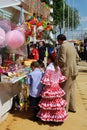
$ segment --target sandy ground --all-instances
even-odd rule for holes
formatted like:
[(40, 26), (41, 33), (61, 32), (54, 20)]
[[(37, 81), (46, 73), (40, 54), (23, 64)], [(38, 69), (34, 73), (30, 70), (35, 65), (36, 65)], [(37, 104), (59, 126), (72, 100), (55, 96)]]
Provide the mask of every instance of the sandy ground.
[(21, 112), (16, 111), (13, 113), (8, 113), (8, 115), (6, 119), (0, 123), (0, 130), (29, 130), (27, 129), (32, 130), (87, 130), (87, 63), (85, 62), (80, 62), (78, 66), (80, 71), (79, 70), (79, 74), (77, 78), (76, 85), (76, 101), (77, 111), (78, 112), (74, 113), (69, 112), (68, 114), (68, 117), (66, 121), (62, 124), (61, 125), (57, 123), (52, 123), (48, 124), (40, 121), (36, 122), (34, 122), (30, 120), (29, 119), (30, 115), (31, 115), (30, 111), (19, 111)]

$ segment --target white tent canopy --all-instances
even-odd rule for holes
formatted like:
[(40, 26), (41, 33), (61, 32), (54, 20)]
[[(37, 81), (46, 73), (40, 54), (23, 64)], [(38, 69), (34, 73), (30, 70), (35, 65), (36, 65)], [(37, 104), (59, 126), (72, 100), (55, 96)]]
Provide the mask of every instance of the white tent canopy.
[[(11, 20), (13, 23), (15, 20), (15, 23), (18, 23), (18, 19), (20, 15), (21, 10), (21, 6), (19, 5), (23, 4), (21, 3), (25, 1), (24, 0), (0, 0), (0, 19), (4, 19)], [(28, 11), (22, 8), (22, 12), (23, 11), (25, 15), (29, 13)]]
[(0, 8), (11, 7), (11, 6), (20, 5), (21, 4), (21, 0), (0, 0)]

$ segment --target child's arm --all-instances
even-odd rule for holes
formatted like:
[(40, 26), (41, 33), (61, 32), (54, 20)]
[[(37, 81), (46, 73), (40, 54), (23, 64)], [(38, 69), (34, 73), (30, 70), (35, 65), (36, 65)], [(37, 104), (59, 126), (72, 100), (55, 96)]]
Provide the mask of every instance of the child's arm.
[(26, 79), (26, 84), (30, 86), (31, 84), (31, 75), (28, 75)]

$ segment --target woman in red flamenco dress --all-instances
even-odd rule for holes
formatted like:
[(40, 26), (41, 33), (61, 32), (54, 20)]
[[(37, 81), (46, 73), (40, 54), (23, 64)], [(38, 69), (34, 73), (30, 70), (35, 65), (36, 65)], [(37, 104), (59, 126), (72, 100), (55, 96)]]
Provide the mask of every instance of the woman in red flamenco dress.
[(62, 97), (63, 97), (65, 93), (59, 85), (61, 83), (65, 81), (66, 79), (66, 77), (62, 75), (62, 74), (59, 67), (57, 65), (54, 61), (54, 58), (50, 55), (49, 54), (47, 61), (48, 65), (46, 69), (46, 71), (41, 81), (45, 86), (41, 93), (41, 97), (42, 97), (41, 101), (39, 103), (40, 110), (37, 115), (41, 120), (45, 121), (60, 122), (65, 122), (63, 121), (67, 118), (67, 114), (65, 108), (65, 107), (67, 103), (66, 102)]

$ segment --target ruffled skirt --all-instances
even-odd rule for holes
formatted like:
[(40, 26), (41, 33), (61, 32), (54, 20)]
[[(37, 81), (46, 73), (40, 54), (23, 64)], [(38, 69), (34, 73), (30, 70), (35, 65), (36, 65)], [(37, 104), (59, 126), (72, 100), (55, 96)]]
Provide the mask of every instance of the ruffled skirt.
[(66, 109), (61, 109), (60, 111), (50, 110), (52, 111), (48, 110), (40, 109), (40, 110), (37, 116), (40, 118), (42, 119), (40, 120), (47, 121), (58, 122), (62, 122), (67, 118), (67, 114), (65, 110)]
[(65, 108), (66, 104), (67, 104), (65, 100), (61, 98), (47, 99), (49, 98), (46, 99), (45, 97), (43, 100), (43, 97), (39, 103), (40, 108), (41, 108), (45, 110), (62, 110), (60, 109)]
[(45, 86), (45, 88), (41, 93), (42, 98), (53, 98), (58, 97), (59, 98), (65, 95), (65, 93), (58, 85), (54, 87), (47, 86), (46, 88)]
[(62, 122), (67, 118), (67, 114), (65, 108), (66, 104), (67, 104), (65, 100), (62, 98), (65, 94), (65, 92), (60, 88), (58, 84), (55, 85), (55, 83), (52, 87), (52, 85), (50, 86), (46, 86), (42, 92), (41, 93), (42, 98), (39, 103), (40, 109), (40, 110), (37, 115), (41, 120), (46, 121), (58, 122)]

